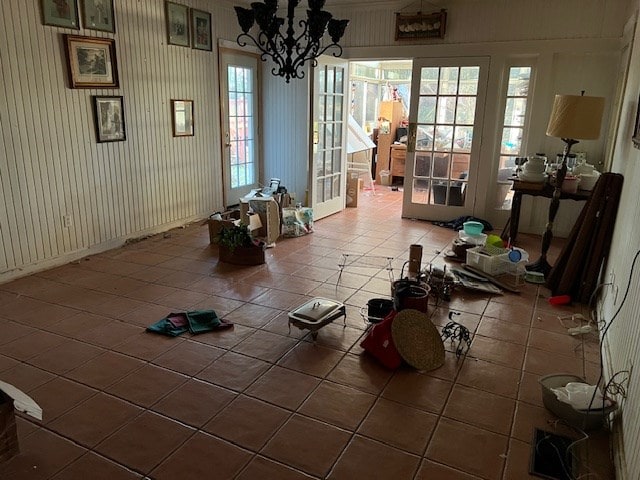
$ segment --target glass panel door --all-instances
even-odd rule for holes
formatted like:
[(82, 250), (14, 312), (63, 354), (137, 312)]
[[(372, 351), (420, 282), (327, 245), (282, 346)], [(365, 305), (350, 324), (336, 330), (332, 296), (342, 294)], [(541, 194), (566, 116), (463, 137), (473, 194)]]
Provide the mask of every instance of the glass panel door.
[(240, 198), (259, 186), (258, 97), (258, 61), (256, 57), (229, 51), (221, 51), (221, 105), (223, 113), (223, 147), (224, 166), (223, 170), (224, 182), (224, 200), (226, 206), (238, 204)]
[(320, 57), (314, 72), (312, 115), (313, 119), (311, 162), (311, 195), (314, 218), (318, 219), (341, 211), (345, 206), (346, 176), (346, 155), (345, 151), (346, 139), (346, 83), (348, 79), (347, 63), (330, 57)]
[(431, 220), (448, 220), (463, 215), (472, 215), (475, 202), (476, 182), (482, 127), (482, 120), (488, 69), (488, 60), (484, 58), (474, 59), (463, 58), (459, 59), (418, 59), (414, 61), (410, 114), (410, 131), (405, 172), (403, 206), (403, 216)]

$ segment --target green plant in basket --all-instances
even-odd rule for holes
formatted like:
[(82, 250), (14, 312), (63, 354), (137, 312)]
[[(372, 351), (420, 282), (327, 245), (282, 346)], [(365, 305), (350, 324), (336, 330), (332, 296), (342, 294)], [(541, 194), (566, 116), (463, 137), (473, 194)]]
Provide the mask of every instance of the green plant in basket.
[(253, 245), (253, 239), (248, 229), (247, 225), (240, 224), (229, 227), (225, 226), (221, 228), (221, 229), (215, 238), (215, 243), (219, 245), (227, 248), (232, 252), (239, 247), (248, 247)]

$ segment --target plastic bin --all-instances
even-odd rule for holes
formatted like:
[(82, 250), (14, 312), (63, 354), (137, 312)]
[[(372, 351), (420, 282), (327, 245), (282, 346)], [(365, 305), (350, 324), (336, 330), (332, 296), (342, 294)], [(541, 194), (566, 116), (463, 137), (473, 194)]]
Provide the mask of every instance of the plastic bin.
[(381, 185), (386, 186), (390, 186), (392, 181), (391, 174), (392, 173), (388, 170), (384, 170), (380, 171), (380, 179)]
[(608, 416), (612, 412), (616, 410), (617, 404), (615, 403), (603, 409), (596, 405), (593, 406), (592, 410), (577, 410), (570, 405), (566, 403), (559, 401), (551, 388), (558, 388), (566, 386), (569, 382), (586, 382), (583, 378), (570, 374), (553, 374), (539, 378), (539, 382), (541, 386), (543, 403), (546, 408), (558, 417), (574, 427), (584, 431), (589, 431), (596, 430), (603, 427)]
[(520, 260), (516, 262), (512, 261), (509, 257), (510, 249), (506, 249), (488, 246), (478, 246), (467, 250), (466, 262), (469, 266), (473, 267), (493, 276), (506, 275), (514, 276), (513, 283), (518, 285), (526, 273), (525, 266), (528, 260), (528, 253), (521, 249), (517, 249), (520, 253)]

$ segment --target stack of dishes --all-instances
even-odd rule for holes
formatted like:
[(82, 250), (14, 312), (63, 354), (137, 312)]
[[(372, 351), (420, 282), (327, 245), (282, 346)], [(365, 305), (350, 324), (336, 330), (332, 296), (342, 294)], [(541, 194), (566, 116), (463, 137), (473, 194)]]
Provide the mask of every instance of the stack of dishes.
[(545, 172), (546, 166), (544, 157), (535, 156), (530, 158), (524, 165), (523, 170), (518, 174), (518, 178), (522, 181), (536, 183), (542, 183), (546, 181), (546, 176)]

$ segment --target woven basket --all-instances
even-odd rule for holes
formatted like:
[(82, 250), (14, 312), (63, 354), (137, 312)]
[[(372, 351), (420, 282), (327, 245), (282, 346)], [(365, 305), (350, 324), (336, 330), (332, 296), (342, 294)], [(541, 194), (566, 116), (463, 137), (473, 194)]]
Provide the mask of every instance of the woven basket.
[(444, 364), (445, 353), (444, 346), (440, 334), (426, 314), (414, 309), (405, 309), (398, 313), (392, 322), (392, 338), (397, 350), (405, 361), (414, 368), (427, 371), (436, 369)]

